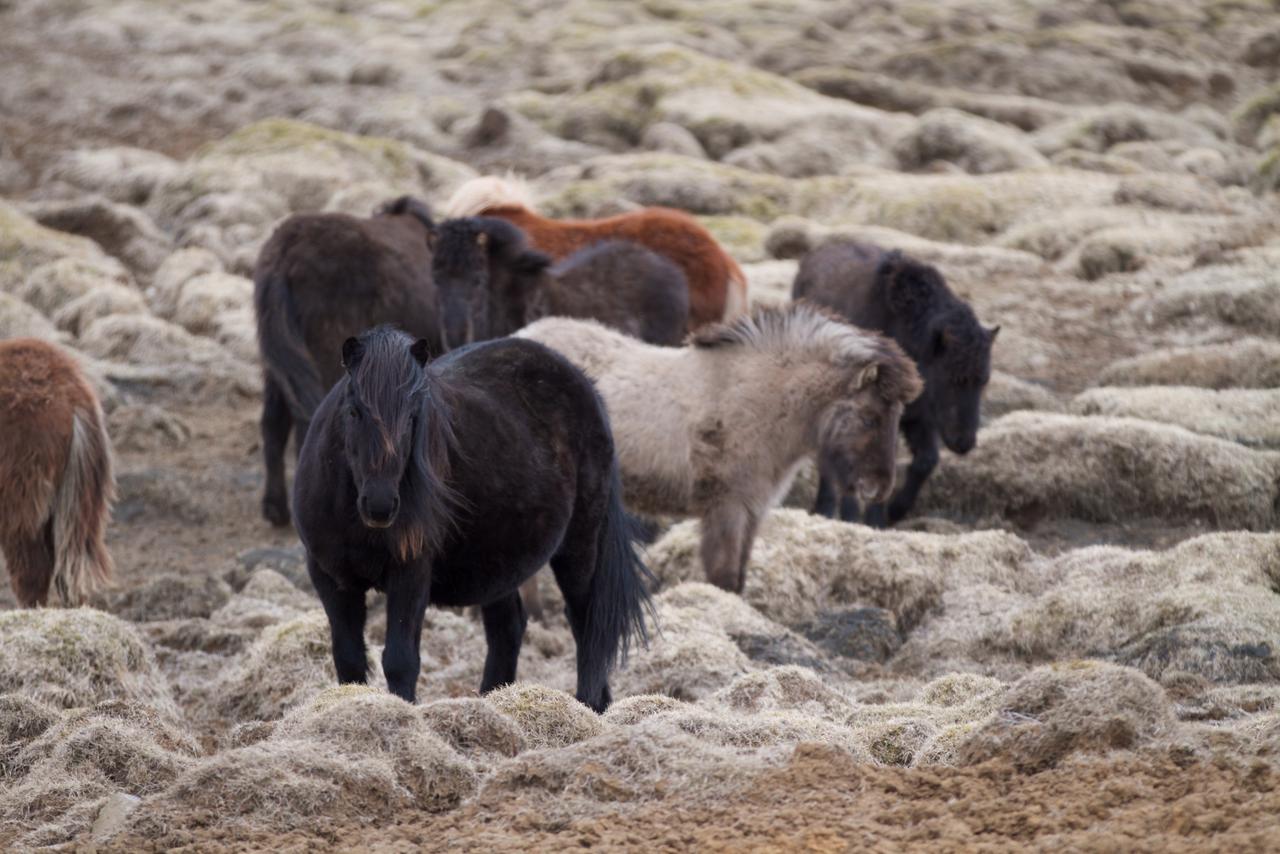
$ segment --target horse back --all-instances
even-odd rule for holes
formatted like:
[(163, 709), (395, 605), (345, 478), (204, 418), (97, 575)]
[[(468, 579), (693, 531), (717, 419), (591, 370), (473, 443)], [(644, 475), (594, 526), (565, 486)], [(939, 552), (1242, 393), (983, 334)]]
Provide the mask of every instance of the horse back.
[(670, 260), (639, 244), (629, 241), (612, 239), (581, 250), (553, 267), (550, 272), (553, 298), (549, 307), (553, 315), (597, 320), (648, 343), (671, 346), (679, 345), (684, 336), (689, 308), (688, 284), (684, 273)]
[(853, 324), (873, 330), (884, 331), (889, 327), (889, 305), (879, 295), (877, 272), (886, 252), (878, 246), (850, 241), (830, 241), (809, 252), (802, 261), (793, 284), (792, 298), (806, 300), (832, 310)]
[(587, 246), (609, 239), (620, 239), (638, 243), (674, 262), (686, 276), (689, 298), (689, 329), (722, 320), (735, 276), (735, 266), (710, 233), (692, 216), (676, 209), (653, 207), (595, 220), (552, 220), (520, 207), (500, 207), (485, 211), (483, 215), (503, 217), (523, 230), (533, 246), (559, 260)]
[(303, 338), (327, 388), (340, 377), (340, 349), (343, 341), (381, 323), (394, 323), (412, 335), (432, 341), (434, 352), (441, 352), (435, 309), (435, 291), (431, 276), (431, 252), (422, 226), (411, 216), (388, 216), (364, 219), (336, 213), (294, 215), (277, 228), (260, 253), (254, 277), (260, 289), (267, 278), (275, 276), (286, 282)]

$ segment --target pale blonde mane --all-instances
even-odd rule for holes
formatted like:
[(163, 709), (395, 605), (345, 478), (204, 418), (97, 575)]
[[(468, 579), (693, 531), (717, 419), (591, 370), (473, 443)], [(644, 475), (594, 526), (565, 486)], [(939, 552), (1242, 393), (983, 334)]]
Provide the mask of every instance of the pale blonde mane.
[(465, 182), (452, 194), (443, 207), (444, 216), (448, 218), (467, 217), (481, 215), (485, 210), (497, 207), (521, 207), (531, 211), (535, 210), (532, 190), (527, 181), (513, 173), (509, 173), (505, 176), (482, 176)]
[(706, 349), (729, 346), (745, 346), (764, 352), (797, 352), (853, 366), (869, 363), (884, 356), (884, 341), (881, 335), (860, 329), (837, 318), (822, 308), (805, 302), (798, 302), (780, 306), (757, 306), (748, 314), (728, 323), (710, 325), (694, 333), (689, 340), (693, 346)]

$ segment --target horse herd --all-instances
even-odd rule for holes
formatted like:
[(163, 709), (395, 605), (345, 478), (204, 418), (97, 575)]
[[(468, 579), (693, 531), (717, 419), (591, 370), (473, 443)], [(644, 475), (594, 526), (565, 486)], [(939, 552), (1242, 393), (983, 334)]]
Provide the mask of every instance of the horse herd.
[[(578, 699), (599, 712), (610, 703), (609, 673), (632, 639), (646, 637), (647, 572), (637, 552), (643, 516), (696, 516), (702, 521), (701, 559), (709, 582), (740, 593), (757, 529), (806, 458), (816, 458), (821, 478), (815, 512), (882, 526), (904, 518), (938, 460), (940, 442), (958, 454), (973, 448), (996, 328), (985, 329), (934, 268), (896, 252), (851, 242), (828, 242), (802, 260), (789, 305), (748, 310), (744, 273), (694, 218), (677, 210), (650, 208), (598, 220), (556, 220), (537, 215), (522, 183), (491, 177), (466, 182), (445, 205), (449, 218), (438, 223), (424, 202), (401, 196), (364, 219), (335, 213), (293, 215), (263, 245), (256, 267), (254, 300), (264, 375), (262, 441), (266, 474), (262, 513), (275, 526), (293, 523), (305, 547), (309, 574), (329, 620), (339, 681), (366, 681), (366, 592), (386, 592), (388, 631), (382, 661), (390, 691), (412, 702), (420, 667), (419, 644), (426, 605), (479, 606), (488, 648), (481, 691), (512, 682), (529, 612), (539, 611), (535, 573), (550, 565), (577, 647)], [(112, 570), (102, 538), (112, 490), (109, 448), (98, 401), (71, 359), (51, 344), (22, 339), (0, 344), (0, 503), (0, 541), (20, 605), (45, 605), (51, 586), (63, 603), (77, 603)], [(899, 431), (913, 453), (905, 486), (893, 494)], [(286, 486), (285, 454), (291, 432), (298, 450), (292, 503)]]

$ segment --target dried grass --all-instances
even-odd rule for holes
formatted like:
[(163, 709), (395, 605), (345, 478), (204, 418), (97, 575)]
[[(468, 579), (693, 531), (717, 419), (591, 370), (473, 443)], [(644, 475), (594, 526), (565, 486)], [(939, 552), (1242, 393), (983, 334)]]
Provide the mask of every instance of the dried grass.
[(1052, 767), (1072, 753), (1136, 749), (1172, 731), (1175, 725), (1170, 703), (1161, 688), (1137, 670), (1099, 662), (1075, 661), (1039, 668), (1011, 686), (996, 712), (963, 740), (956, 750), (960, 764), (973, 764), (998, 757), (1010, 761), (1023, 772), (1033, 772)]
[(1098, 378), (1099, 384), (1115, 386), (1175, 385), (1215, 389), (1238, 388), (1280, 388), (1280, 342), (1254, 338), (1244, 338), (1226, 343), (1156, 350), (1114, 362), (1102, 371)]
[(1035, 521), (1045, 516), (1107, 521), (1156, 518), (1177, 522), (1205, 522), (1217, 527), (1266, 529), (1275, 523), (1280, 454), (1247, 450), (1232, 442), (1193, 434), (1181, 428), (1130, 419), (1019, 412), (1007, 415), (981, 431), (976, 449), (964, 458), (946, 458), (927, 485), (922, 499), (925, 507), (967, 517), (999, 516), (1016, 521)]
[(134, 830), (145, 834), (176, 825), (198, 825), (213, 821), (251, 829), (284, 830), (313, 825), (314, 821), (345, 822), (385, 818), (406, 807), (434, 811), (451, 809), (476, 788), (476, 770), (434, 733), (416, 708), (393, 696), (364, 686), (343, 686), (326, 690), (284, 716), (268, 737), (247, 746), (225, 750), (193, 766), (159, 794), (144, 801), (132, 820)]
[[(1030, 553), (1025, 543), (1008, 534), (990, 531), (952, 536), (912, 532), (881, 531), (822, 518), (797, 510), (782, 508), (771, 512), (761, 527), (750, 561), (744, 598), (766, 618), (792, 627), (809, 623), (823, 610), (852, 605), (873, 605), (893, 612), (902, 630), (912, 630), (926, 614), (937, 609), (944, 588), (985, 580), (998, 581), (1018, 589), (1017, 566)], [(662, 585), (700, 578), (698, 522), (681, 522), (649, 549), (649, 565)]]
[(1264, 389), (1207, 389), (1184, 386), (1153, 386), (1151, 387), (1095, 388), (1078, 395), (1072, 402), (1072, 410), (1079, 414), (1136, 418), (1180, 426), (1197, 433), (1235, 441), (1250, 447), (1275, 449), (1280, 446), (1280, 390)]
[(133, 626), (117, 618), (91, 608), (69, 609), (29, 609), (0, 613), (0, 693), (17, 692), (60, 708), (88, 707), (112, 699), (137, 702), (155, 709), (174, 719), (178, 715), (165, 676), (158, 670), (152, 652)]
[(545, 686), (518, 682), (487, 694), (486, 700), (515, 723), (520, 730), (528, 747), (533, 748), (561, 747), (590, 738), (602, 732), (605, 726), (600, 717), (568, 694)]

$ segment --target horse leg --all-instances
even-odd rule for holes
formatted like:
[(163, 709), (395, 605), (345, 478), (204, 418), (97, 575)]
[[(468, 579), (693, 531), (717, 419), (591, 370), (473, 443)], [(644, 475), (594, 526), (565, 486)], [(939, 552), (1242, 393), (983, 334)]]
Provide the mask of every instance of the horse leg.
[(428, 568), (419, 562), (397, 566), (389, 571), (386, 586), (387, 606), (387, 635), (382, 661), (390, 692), (411, 703), (415, 701), (417, 680), (421, 669), (420, 646), (422, 627), (430, 590), (430, 573)]
[(892, 499), (888, 511), (888, 524), (894, 524), (906, 516), (912, 508), (923, 485), (937, 465), (939, 458), (939, 445), (937, 433), (928, 422), (914, 422), (904, 426), (904, 434), (912, 453), (912, 458), (903, 487)]
[(13, 534), (1, 544), (8, 565), (11, 587), (20, 606), (25, 607), (43, 606), (47, 604), (54, 569), (55, 557), (51, 519), (34, 535)]
[(739, 570), (736, 590), (740, 595), (745, 586), (745, 577), (758, 527), (759, 519), (755, 514), (748, 511), (747, 518), (747, 523), (741, 535), (741, 551), (739, 561)]
[(321, 601), (329, 621), (331, 630), (332, 653), (339, 683), (365, 683), (367, 679), (367, 658), (364, 634), (366, 614), (365, 591), (344, 590), (309, 557), (308, 570), (313, 585)]
[[(593, 543), (577, 549), (563, 549), (549, 561), (555, 578), (562, 592), (565, 604), (565, 613), (575, 641), (577, 674), (576, 699), (600, 713), (612, 702), (608, 681), (607, 662), (602, 661), (598, 650), (591, 649), (586, 636), (586, 623), (590, 600), (591, 580), (598, 568), (596, 564), (596, 549)], [(588, 686), (594, 682), (602, 687), (589, 696)]]
[(482, 614), (487, 645), (487, 652), (483, 678), (480, 690), (482, 694), (515, 681), (519, 654), (527, 622), (527, 618), (519, 592), (512, 594), (482, 607)]
[(527, 616), (539, 622), (544, 621), (544, 612), (536, 573), (520, 587), (520, 594), (523, 600), (523, 607)]
[(812, 513), (827, 518), (835, 518), (837, 497), (831, 480), (824, 475), (819, 474), (817, 493)]
[(274, 526), (287, 526), (290, 522), (290, 511), (285, 482), (284, 454), (293, 422), (284, 393), (274, 378), (267, 372), (264, 383), (261, 432), (266, 473), (266, 483), (262, 506), (263, 516)]
[(729, 592), (740, 592), (740, 584), (743, 579), (742, 555), (751, 516), (745, 507), (733, 504), (720, 504), (702, 518), (701, 556), (707, 581)]
[(861, 510), (857, 497), (852, 494), (846, 494), (841, 499), (839, 517), (842, 521), (851, 522), (856, 522), (860, 520)]

